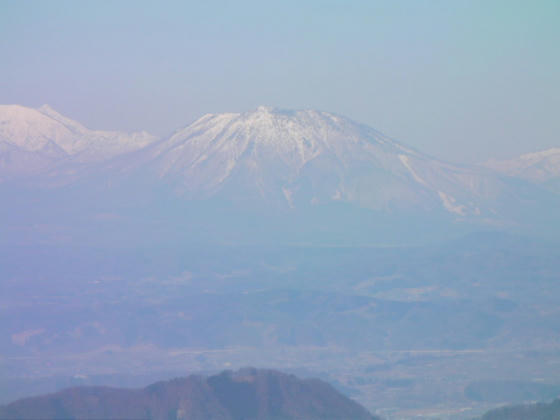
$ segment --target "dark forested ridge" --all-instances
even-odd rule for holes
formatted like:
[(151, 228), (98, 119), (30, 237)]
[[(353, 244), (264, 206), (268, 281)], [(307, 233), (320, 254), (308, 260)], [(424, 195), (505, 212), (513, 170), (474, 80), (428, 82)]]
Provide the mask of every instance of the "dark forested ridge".
[(90, 418), (103, 419), (110, 418), (220, 420), (287, 420), (291, 419), (324, 420), (373, 420), (377, 418), (357, 403), (339, 393), (327, 383), (316, 379), (299, 379), (294, 376), (270, 370), (260, 370), (249, 368), (235, 371), (225, 371), (217, 375), (206, 377), (197, 375), (156, 383), (142, 389), (124, 389), (105, 387), (79, 387), (67, 389), (57, 393), (19, 400), (0, 408), (0, 418), (7, 419), (81, 419)]
[(556, 420), (560, 419), (560, 399), (557, 399), (550, 403), (541, 403), (526, 405), (509, 406), (489, 411), (480, 420)]

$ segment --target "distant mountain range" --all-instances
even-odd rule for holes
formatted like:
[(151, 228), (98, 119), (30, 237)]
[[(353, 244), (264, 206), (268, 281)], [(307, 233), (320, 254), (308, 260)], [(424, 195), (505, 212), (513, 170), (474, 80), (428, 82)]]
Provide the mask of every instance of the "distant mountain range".
[(146, 132), (128, 133), (116, 131), (109, 131), (91, 130), (76, 122), (58, 113), (47, 105), (34, 109), (16, 105), (0, 105), (0, 181), (5, 177), (19, 176), (39, 173), (49, 169), (58, 164), (69, 161), (83, 163), (99, 162), (146, 146), (157, 139)]
[[(162, 140), (145, 133), (127, 133), (90, 130), (45, 106), (35, 110), (15, 105), (0, 106), (0, 186), (24, 181), (28, 187), (74, 185), (77, 191), (96, 190), (95, 203), (110, 202), (110, 196), (123, 199), (133, 191), (140, 191), (150, 201), (161, 201), (163, 191), (180, 213), (184, 202), (204, 203), (200, 213), (209, 214), (208, 208), (219, 209), (230, 206), (264, 215), (263, 209), (284, 212), (324, 213), (329, 220), (364, 220), (365, 224), (391, 225), (397, 220), (410, 220), (419, 226), (433, 225), (433, 219), (451, 223), (464, 222), (493, 227), (533, 225), (536, 221), (548, 226), (555, 216), (554, 207), (560, 204), (560, 195), (554, 185), (559, 182), (560, 166), (557, 149), (508, 162), (490, 162), (484, 166), (458, 165), (438, 160), (404, 145), (364, 125), (334, 114), (312, 110), (294, 111), (263, 107), (244, 113), (209, 114)], [(72, 202), (84, 199), (66, 195), (57, 201)]]
[(163, 420), (175, 419), (202, 420), (368, 420), (378, 419), (364, 408), (341, 394), (325, 382), (315, 379), (302, 379), (275, 371), (246, 368), (235, 372), (227, 371), (208, 377), (194, 375), (165, 382), (159, 382), (142, 389), (123, 389), (103, 387), (81, 387), (68, 389), (53, 394), (23, 399), (0, 408), (0, 419), (108, 419), (125, 418)]
[(514, 159), (501, 161), (497, 160), (488, 161), (485, 165), (490, 168), (507, 175), (522, 178), (544, 186), (553, 190), (560, 194), (560, 148), (552, 148), (547, 150), (522, 155)]
[(560, 400), (558, 399), (550, 403), (541, 403), (522, 405), (508, 406), (492, 410), (486, 413), (480, 420), (556, 420), (560, 418)]

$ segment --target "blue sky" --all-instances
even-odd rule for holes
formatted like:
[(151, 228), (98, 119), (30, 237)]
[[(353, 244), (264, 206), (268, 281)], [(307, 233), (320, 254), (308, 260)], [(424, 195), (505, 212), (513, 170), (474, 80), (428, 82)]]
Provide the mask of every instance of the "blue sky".
[(504, 158), (527, 152), (560, 145), (560, 47), (560, 1), (524, 1), (281, 1), (130, 2), (22, 1), (0, 1), (0, 102), (36, 106), (45, 103), (92, 128), (133, 130), (142, 128), (162, 136), (208, 112), (247, 111), (261, 104), (290, 108), (314, 108), (335, 112), (366, 123), (410, 145), (441, 158), (463, 162), (478, 162), (491, 157)]

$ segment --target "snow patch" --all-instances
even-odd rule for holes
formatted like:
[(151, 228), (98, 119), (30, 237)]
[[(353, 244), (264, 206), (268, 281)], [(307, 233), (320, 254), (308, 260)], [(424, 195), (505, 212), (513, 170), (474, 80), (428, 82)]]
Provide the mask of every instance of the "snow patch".
[(428, 186), (426, 182), (419, 176), (418, 175), (410, 165), (408, 158), (408, 156), (399, 153), (398, 157), (401, 162), (410, 173), (415, 180), (419, 183), (427, 187)]
[(219, 177), (218, 182), (216, 183), (220, 184), (226, 180), (230, 175), (232, 171), (235, 167), (236, 165), (236, 161), (232, 159), (231, 159), (227, 161), (227, 162), (223, 175)]
[(466, 216), (466, 207), (460, 204), (456, 204), (456, 199), (452, 196), (448, 195), (441, 191), (438, 191), (438, 194), (446, 210), (450, 212), (458, 214), (462, 216)]
[(284, 195), (284, 196), (288, 203), (290, 207), (290, 208), (294, 208), (293, 197), (293, 191), (290, 190), (290, 189), (283, 187), (282, 186), (282, 191)]

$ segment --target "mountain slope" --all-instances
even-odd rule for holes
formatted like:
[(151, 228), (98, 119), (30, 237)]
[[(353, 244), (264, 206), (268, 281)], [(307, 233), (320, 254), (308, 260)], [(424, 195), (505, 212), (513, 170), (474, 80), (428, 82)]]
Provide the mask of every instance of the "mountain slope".
[(314, 379), (300, 380), (293, 376), (270, 370), (243, 369), (236, 372), (226, 371), (218, 375), (208, 377), (194, 376), (153, 384), (143, 389), (121, 389), (101, 387), (86, 387), (69, 389), (53, 394), (20, 400), (0, 408), (0, 418), (18, 419), (49, 418), (70, 418), (75, 419), (96, 418), (100, 419), (111, 418), (215, 420), (287, 420), (291, 419), (322, 420), (336, 419), (343, 420), (375, 420), (374, 416), (370, 415), (363, 407), (337, 392), (327, 383)]

